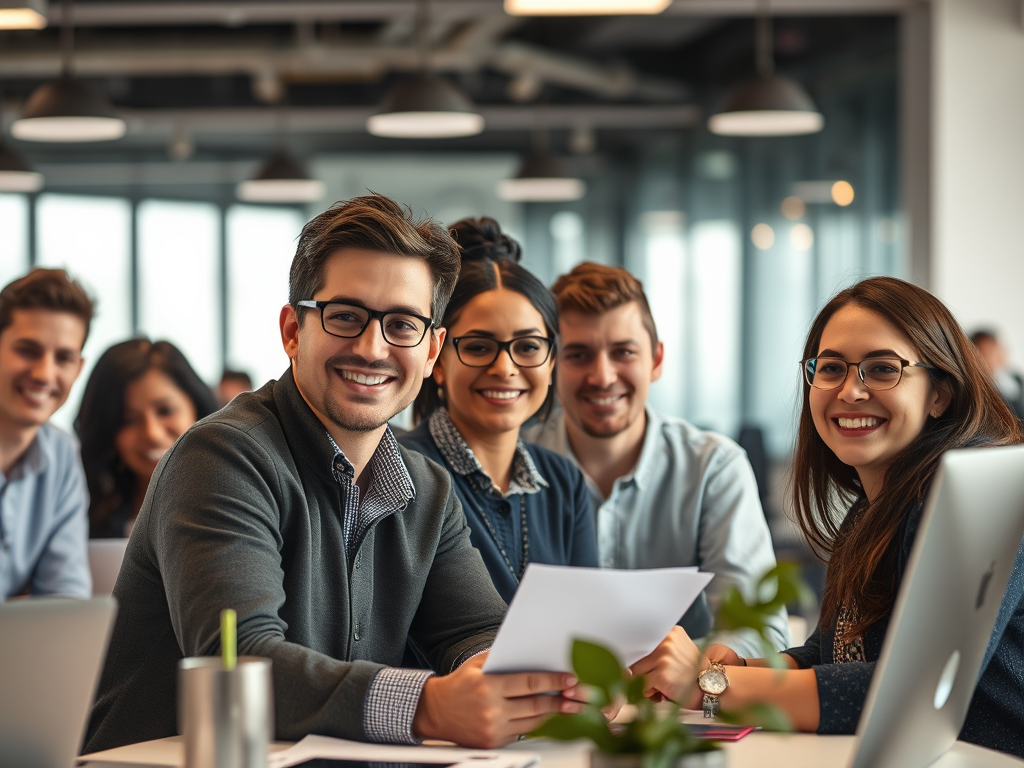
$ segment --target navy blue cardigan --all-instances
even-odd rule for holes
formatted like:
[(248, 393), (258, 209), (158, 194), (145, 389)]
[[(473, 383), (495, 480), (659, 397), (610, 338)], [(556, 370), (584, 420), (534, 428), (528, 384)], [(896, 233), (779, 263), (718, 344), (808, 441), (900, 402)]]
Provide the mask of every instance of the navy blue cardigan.
[[(1024, 544), (1016, 557), (1009, 582), (1001, 603), (995, 627), (984, 657), (979, 680), (959, 739), (1024, 758)], [(856, 729), (889, 622), (888, 615), (867, 628), (863, 634), (865, 661), (839, 664), (832, 663), (836, 630), (835, 622), (824, 628), (820, 625), (803, 646), (785, 651), (802, 668), (813, 667), (816, 675), (820, 704), (819, 733), (854, 733)], [(892, 546), (899, 546), (898, 573), (901, 581), (924, 509), (919, 507), (906, 516)]]
[[(588, 493), (582, 473), (570, 460), (537, 445), (525, 443), (527, 450), (549, 486), (538, 492), (523, 495), (528, 531), (529, 561), (546, 564), (598, 567), (596, 534)], [(503, 499), (495, 495), (480, 495), (468, 477), (455, 473), (439, 450), (429, 431), (428, 423), (426, 419), (413, 430), (397, 438), (401, 444), (426, 456), (448, 470), (469, 526), (471, 542), (479, 551), (496, 589), (506, 603), (510, 602), (519, 582), (510, 569), (481, 516), (486, 514), (501, 541), (517, 574), (521, 563), (522, 537), (519, 505), (516, 498)]]

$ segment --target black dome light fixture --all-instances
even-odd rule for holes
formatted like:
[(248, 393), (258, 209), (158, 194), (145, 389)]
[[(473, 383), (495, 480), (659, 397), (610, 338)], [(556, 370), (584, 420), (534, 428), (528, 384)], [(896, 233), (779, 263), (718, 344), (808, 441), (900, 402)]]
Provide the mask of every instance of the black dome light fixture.
[(281, 145), (260, 168), (253, 178), (239, 183), (236, 189), (237, 197), (244, 202), (259, 203), (310, 203), (321, 199), (326, 191), (324, 182), (311, 176), (303, 165)]
[(61, 19), (61, 36), (62, 70), (60, 78), (37, 88), (26, 104), (19, 119), (12, 124), (11, 132), (14, 137), (27, 141), (50, 142), (91, 142), (120, 139), (127, 131), (125, 120), (117, 116), (112, 105), (103, 93), (93, 86), (72, 77), (73, 39), (72, 0), (63, 0)]
[(32, 169), (19, 153), (18, 153), (0, 139), (0, 192), (15, 193), (33, 193), (38, 191), (43, 187), (44, 178), (42, 174)]
[(809, 134), (821, 131), (824, 125), (824, 118), (805, 89), (794, 80), (775, 74), (772, 49), (772, 25), (764, 0), (756, 20), (756, 55), (757, 73), (755, 77), (738, 85), (728, 94), (717, 112), (708, 119), (708, 128), (712, 133), (730, 136), (784, 136)]
[(537, 121), (532, 138), (533, 148), (531, 154), (526, 157), (513, 178), (499, 181), (496, 192), (500, 199), (513, 202), (565, 202), (579, 200), (586, 194), (586, 182), (571, 172), (566, 161), (549, 151), (549, 132), (543, 124), (543, 111), (539, 110), (535, 113)]
[(419, 58), (419, 73), (400, 81), (387, 94), (379, 111), (367, 119), (367, 131), (375, 136), (399, 138), (447, 138), (471, 136), (481, 133), (484, 128), (484, 118), (476, 110), (470, 98), (454, 85), (430, 72), (428, 33), (429, 15), (428, 0), (417, 0), (417, 46)]

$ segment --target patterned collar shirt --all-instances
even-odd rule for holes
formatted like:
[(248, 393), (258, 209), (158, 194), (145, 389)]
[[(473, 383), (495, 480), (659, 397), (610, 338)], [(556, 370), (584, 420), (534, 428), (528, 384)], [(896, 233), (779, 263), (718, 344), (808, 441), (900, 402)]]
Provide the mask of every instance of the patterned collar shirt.
[(429, 430), (439, 450), (454, 472), (469, 479), (478, 493), (507, 498), (514, 495), (537, 493), (550, 486), (540, 473), (521, 439), (517, 441), (508, 491), (503, 494), (487, 473), (452, 421), (446, 408), (440, 406), (429, 418)]

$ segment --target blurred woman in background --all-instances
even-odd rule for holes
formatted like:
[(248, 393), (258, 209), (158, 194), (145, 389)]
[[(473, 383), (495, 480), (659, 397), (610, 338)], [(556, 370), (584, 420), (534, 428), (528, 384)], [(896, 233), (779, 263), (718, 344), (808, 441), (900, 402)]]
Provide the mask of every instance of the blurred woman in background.
[(181, 352), (170, 342), (133, 339), (112, 346), (99, 359), (90, 376), (74, 426), (80, 442), (90, 497), (90, 536), (94, 538), (119, 538), (128, 536), (143, 502), (152, 475), (160, 459), (180, 435), (194, 423), (217, 409), (216, 400), (210, 388), (200, 379)]

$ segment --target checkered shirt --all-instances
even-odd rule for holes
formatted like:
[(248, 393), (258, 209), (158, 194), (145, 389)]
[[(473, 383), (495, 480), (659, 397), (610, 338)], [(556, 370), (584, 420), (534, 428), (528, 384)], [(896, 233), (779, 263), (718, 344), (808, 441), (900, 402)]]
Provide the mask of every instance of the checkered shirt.
[[(335, 452), (332, 463), (334, 475), (343, 499), (343, 530), (348, 558), (351, 562), (365, 534), (376, 520), (386, 514), (404, 509), (416, 493), (391, 430), (387, 428), (369, 463), (370, 481), (362, 502), (354, 480), (354, 467), (328, 433), (328, 438)], [(415, 744), (419, 742), (413, 734), (412, 724), (424, 683), (434, 673), (430, 671), (384, 668), (375, 676), (368, 689), (364, 705), (364, 729), (368, 741)]]

